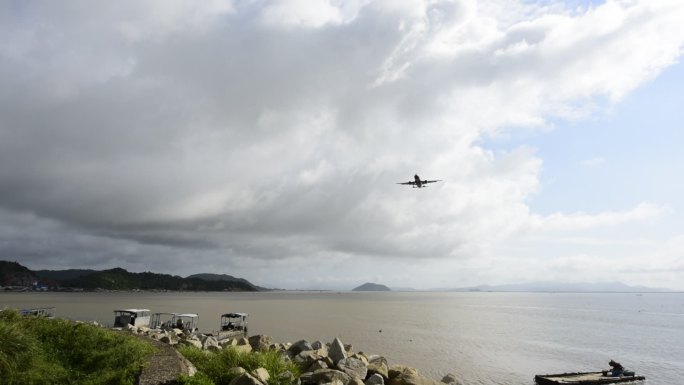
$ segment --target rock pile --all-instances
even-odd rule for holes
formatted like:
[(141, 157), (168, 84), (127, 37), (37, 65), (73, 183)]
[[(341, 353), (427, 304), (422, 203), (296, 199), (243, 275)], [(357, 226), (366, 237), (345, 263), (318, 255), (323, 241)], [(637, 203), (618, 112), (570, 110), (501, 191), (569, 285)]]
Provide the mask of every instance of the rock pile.
[[(285, 359), (295, 362), (301, 369), (302, 373), (296, 382), (303, 385), (461, 385), (453, 374), (448, 374), (439, 381), (420, 375), (417, 369), (402, 365), (390, 365), (385, 357), (377, 355), (367, 355), (362, 352), (353, 352), (353, 346), (343, 344), (339, 337), (327, 344), (317, 341), (311, 343), (305, 340), (301, 340), (294, 343), (275, 343), (271, 337), (263, 335), (257, 335), (246, 338), (233, 338), (218, 340), (214, 336), (191, 334), (179, 329), (164, 330), (130, 326), (126, 328), (132, 333), (151, 338), (172, 345), (190, 345), (200, 349), (213, 351), (230, 347), (243, 352), (279, 350)], [(236, 376), (230, 385), (267, 385), (269, 373), (263, 368), (248, 372), (241, 368), (230, 368)], [(282, 376), (293, 376), (288, 371)]]
[(352, 345), (344, 345), (339, 338), (335, 338), (332, 343), (324, 345), (318, 341), (310, 344), (306, 341), (299, 341), (289, 346), (284, 346), (284, 352), (301, 367), (303, 372), (299, 379), (302, 385), (418, 385), (459, 385), (454, 375), (450, 374), (444, 377), (441, 382), (420, 375), (416, 369), (401, 365), (389, 365), (386, 358), (378, 355), (367, 355), (362, 352), (353, 352)]

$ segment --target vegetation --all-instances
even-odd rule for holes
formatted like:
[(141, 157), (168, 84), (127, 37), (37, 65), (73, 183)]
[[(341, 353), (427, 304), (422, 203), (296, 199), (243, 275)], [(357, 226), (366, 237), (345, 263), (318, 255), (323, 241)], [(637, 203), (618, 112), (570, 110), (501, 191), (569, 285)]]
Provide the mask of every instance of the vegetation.
[(36, 280), (35, 275), (27, 268), (16, 262), (4, 261), (0, 261), (0, 286), (29, 286)]
[(44, 385), (56, 384), (79, 385), (134, 385), (136, 377), (146, 359), (153, 351), (153, 347), (133, 336), (123, 334), (96, 326), (59, 319), (49, 319), (19, 315), (15, 310), (0, 310), (0, 378), (3, 385)]
[[(181, 384), (194, 385), (228, 385), (235, 375), (231, 373), (228, 369), (236, 367), (241, 367), (249, 372), (255, 369), (262, 367), (266, 369), (270, 376), (268, 385), (291, 385), (295, 383), (294, 379), (299, 377), (300, 371), (296, 364), (283, 358), (282, 353), (278, 351), (255, 352), (245, 353), (229, 347), (214, 352), (201, 350), (191, 346), (182, 346), (177, 349), (189, 360), (194, 364), (198, 372), (193, 378), (185, 377), (180, 378)], [(282, 376), (286, 372), (290, 372), (292, 376)]]
[(148, 272), (134, 273), (121, 268), (116, 268), (102, 271), (88, 270), (61, 270), (57, 271), (43, 270), (34, 272), (16, 262), (0, 261), (0, 286), (30, 286), (35, 282), (53, 288), (80, 288), (88, 290), (102, 289), (111, 290), (168, 290), (179, 291), (183, 290), (192, 291), (257, 291), (261, 289), (243, 278), (237, 278), (227, 275), (205, 274), (198, 274), (185, 278), (178, 276)]

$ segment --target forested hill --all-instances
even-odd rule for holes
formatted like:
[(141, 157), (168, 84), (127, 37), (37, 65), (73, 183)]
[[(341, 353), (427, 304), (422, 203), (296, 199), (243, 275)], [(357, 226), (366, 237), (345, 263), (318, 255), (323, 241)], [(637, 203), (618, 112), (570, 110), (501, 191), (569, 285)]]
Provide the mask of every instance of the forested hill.
[(0, 261), (0, 277), (3, 285), (11, 285), (30, 286), (35, 282), (51, 288), (81, 288), (87, 290), (103, 289), (108, 290), (157, 290), (212, 291), (254, 291), (265, 290), (252, 284), (248, 281), (240, 278), (213, 280), (192, 276), (185, 278), (178, 276), (148, 272), (139, 273), (129, 272), (121, 267), (102, 271), (90, 270), (42, 270), (34, 272), (15, 262)]

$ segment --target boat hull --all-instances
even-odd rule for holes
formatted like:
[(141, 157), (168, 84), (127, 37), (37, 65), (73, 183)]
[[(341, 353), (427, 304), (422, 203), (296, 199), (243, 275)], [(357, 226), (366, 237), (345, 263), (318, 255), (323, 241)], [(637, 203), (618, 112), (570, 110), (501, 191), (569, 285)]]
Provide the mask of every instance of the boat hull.
[(534, 377), (536, 385), (598, 385), (605, 384), (624, 383), (646, 380), (644, 376), (626, 376), (616, 377), (604, 376), (602, 372), (585, 372), (583, 373), (566, 373), (560, 374), (538, 375)]

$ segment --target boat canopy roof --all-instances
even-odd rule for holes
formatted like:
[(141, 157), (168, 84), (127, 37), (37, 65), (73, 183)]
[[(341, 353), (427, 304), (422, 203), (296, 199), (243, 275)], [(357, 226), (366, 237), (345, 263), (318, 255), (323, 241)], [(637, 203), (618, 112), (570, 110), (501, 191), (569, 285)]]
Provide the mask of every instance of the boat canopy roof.
[(114, 310), (114, 312), (122, 312), (135, 313), (146, 312), (150, 312), (150, 310), (148, 309), (116, 309), (118, 310)]
[(198, 318), (198, 315), (193, 313), (171, 313), (160, 312), (152, 314), (158, 316), (162, 315), (165, 316), (179, 317), (183, 317)]
[(222, 317), (237, 318), (247, 317), (249, 315), (246, 313), (226, 313), (222, 315)]

